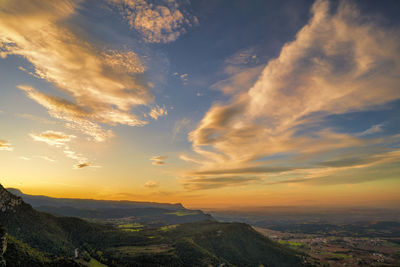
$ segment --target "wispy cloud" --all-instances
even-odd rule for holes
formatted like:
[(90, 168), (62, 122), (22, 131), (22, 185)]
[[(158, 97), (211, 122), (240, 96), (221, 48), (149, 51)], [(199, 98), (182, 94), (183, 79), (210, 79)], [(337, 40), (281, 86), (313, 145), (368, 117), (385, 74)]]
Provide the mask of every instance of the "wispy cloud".
[[(69, 158), (77, 161), (78, 163), (74, 165), (74, 168), (79, 169), (90, 166), (93, 167), (100, 167), (98, 166), (94, 166), (90, 163), (86, 157), (74, 151), (70, 148), (69, 144), (72, 140), (76, 138), (76, 136), (67, 134), (62, 132), (49, 130), (41, 133), (31, 133), (30, 136), (34, 141), (43, 142), (51, 146), (54, 146), (62, 150), (65, 156)], [(36, 156), (36, 157), (51, 161), (55, 161), (54, 160), (45, 156)]]
[(398, 150), (382, 153), (378, 153), (374, 155), (370, 155), (348, 158), (327, 161), (319, 163), (322, 167), (317, 167), (307, 170), (302, 170), (293, 173), (292, 178), (280, 180), (264, 183), (267, 185), (288, 184), (293, 184), (300, 183), (310, 185), (333, 185), (354, 184), (377, 180), (397, 178), (400, 171), (399, 165), (400, 161), (400, 151)]
[(92, 137), (96, 141), (102, 142), (108, 138), (113, 136), (113, 134), (110, 130), (106, 131), (98, 124), (92, 121), (91, 120), (91, 114), (87, 113), (85, 109), (73, 103), (58, 97), (54, 96), (49, 96), (42, 93), (30, 86), (24, 86), (20, 85), (18, 88), (26, 92), (27, 96), (32, 99), (46, 108), (51, 116), (55, 118), (63, 120), (67, 122), (65, 125), (66, 127), (80, 131)]
[(382, 132), (382, 126), (383, 128), (384, 124), (376, 124), (378, 125), (374, 125), (370, 128), (358, 134), (358, 136), (363, 136), (377, 133)]
[(0, 140), (0, 152), (1, 150), (4, 151), (13, 151), (13, 147), (12, 147), (11, 143), (8, 142), (4, 140)]
[(254, 177), (234, 176), (219, 176), (215, 177), (193, 177), (189, 179), (184, 180), (183, 185), (185, 189), (192, 190), (200, 190), (215, 189), (228, 186), (233, 186), (246, 185), (257, 182), (261, 181), (263, 179), (260, 177)]
[(175, 122), (174, 127), (172, 131), (172, 138), (175, 139), (177, 135), (183, 131), (190, 125), (191, 121), (189, 118), (184, 118)]
[(112, 125), (120, 124), (136, 126), (147, 123), (131, 112), (132, 107), (139, 105), (145, 105), (153, 100), (143, 73), (145, 68), (137, 54), (132, 51), (121, 50), (99, 49), (92, 43), (75, 34), (63, 20), (74, 14), (78, 4), (74, 1), (63, 0), (55, 2), (47, 0), (19, 0), (3, 2), (0, 12), (0, 57), (5, 57), (9, 55), (18, 55), (23, 57), (32, 64), (34, 76), (46, 80), (67, 95), (70, 100), (45, 94), (30, 86), (19, 86), (29, 97), (45, 107), (53, 117), (66, 121), (68, 127), (83, 131), (98, 141), (103, 141), (113, 134), (109, 131), (102, 129), (101, 123)]
[(145, 41), (153, 43), (166, 43), (174, 41), (181, 35), (185, 33), (187, 28), (199, 22), (196, 17), (191, 15), (179, 6), (179, 4), (174, 0), (165, 1), (161, 4), (152, 4), (145, 0), (107, 0), (110, 4), (117, 7), (124, 18), (132, 28), (140, 32), (142, 35)]
[(56, 160), (47, 156), (35, 156), (33, 157), (41, 159), (51, 162), (55, 162)]
[(64, 146), (73, 139), (77, 137), (73, 135), (69, 135), (62, 132), (48, 130), (44, 132), (40, 133), (31, 133), (30, 135), (33, 140), (41, 142), (45, 142), (46, 144), (59, 147), (63, 147)]
[(254, 48), (248, 48), (246, 49), (242, 49), (225, 59), (225, 62), (228, 66), (237, 65), (259, 64), (259, 60), (257, 56), (256, 49)]
[(225, 94), (236, 94), (245, 90), (252, 86), (257, 79), (261, 73), (265, 66), (263, 64), (262, 66), (242, 67), (231, 67), (226, 71), (229, 76), (228, 78), (217, 82), (212, 85), (211, 88), (221, 91)]
[(169, 157), (166, 155), (164, 156), (155, 156), (149, 159), (151, 160), (153, 165), (164, 165), (166, 164), (165, 160)]
[(76, 168), (79, 169), (91, 166), (92, 165), (88, 162), (82, 162), (84, 163), (79, 163), (73, 166)]
[(275, 173), (279, 173), (289, 171), (296, 169), (297, 168), (291, 167), (281, 167), (261, 166), (258, 166), (254, 167), (246, 167), (242, 168), (226, 169), (214, 169), (199, 171), (195, 171), (188, 174), (195, 175), (210, 175), (229, 174), (258, 174)]
[[(353, 111), (367, 110), (400, 98), (398, 86), (400, 82), (400, 60), (399, 29), (381, 27), (371, 19), (367, 21), (351, 3), (342, 0), (335, 11), (329, 1), (319, 0), (312, 6), (312, 18), (298, 33), (295, 40), (284, 45), (278, 57), (268, 62), (255, 83), (245, 90), (225, 89), (234, 93), (231, 101), (227, 104), (218, 103), (211, 107), (194, 131), (190, 133), (189, 138), (198, 157), (190, 158), (195, 162), (201, 162), (200, 171), (210, 175), (195, 176), (192, 171), (185, 174), (183, 184), (187, 189), (192, 182), (196, 186), (202, 180), (203, 187), (214, 186), (208, 179), (212, 174), (214, 179), (233, 173), (234, 169), (245, 169), (266, 163), (256, 161), (281, 154), (294, 156), (298, 154), (296, 164), (310, 165), (310, 156), (329, 151), (338, 153), (347, 148), (358, 148), (368, 146), (372, 143), (384, 145), (384, 140), (367, 140), (364, 136), (381, 130), (381, 125), (364, 132), (362, 136), (335, 132), (321, 124), (318, 129), (311, 132), (307, 129), (317, 121), (322, 122), (327, 115), (342, 114)], [(248, 180), (247, 175), (236, 175), (235, 180)], [(232, 185), (229, 179), (225, 185)], [(283, 159), (288, 163), (288, 156)], [(390, 151), (390, 145), (385, 148)], [(305, 173), (312, 171), (308, 168)], [(218, 86), (224, 88), (224, 84)]]
[(184, 85), (187, 85), (189, 80), (189, 75), (187, 73), (183, 73), (185, 74), (182, 74), (179, 76), (182, 81)]
[(173, 73), (173, 75), (180, 79), (183, 83), (185, 85), (187, 85), (189, 80), (189, 74), (185, 73), (179, 74), (178, 72), (174, 72), (176, 73)]
[(150, 180), (148, 181), (143, 185), (147, 188), (152, 188), (150, 189), (154, 188), (157, 188), (159, 186), (158, 182)]

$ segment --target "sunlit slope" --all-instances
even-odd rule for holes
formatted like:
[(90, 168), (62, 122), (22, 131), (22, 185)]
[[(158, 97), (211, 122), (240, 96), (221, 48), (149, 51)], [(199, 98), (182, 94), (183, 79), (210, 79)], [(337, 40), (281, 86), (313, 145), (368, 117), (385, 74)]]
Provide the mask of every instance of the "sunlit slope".
[(60, 217), (37, 211), (20, 199), (0, 186), (0, 224), (4, 225), (8, 232), (11, 246), (8, 252), (8, 259), (17, 258), (19, 254), (24, 255), (24, 263), (19, 266), (41, 266), (50, 259), (48, 266), (55, 260), (80, 264), (83, 260), (73, 258), (76, 247), (89, 258), (94, 258), (104, 264), (111, 266), (215, 266), (222, 264), (229, 266), (303, 266), (301, 257), (293, 251), (278, 244), (264, 237), (245, 224), (237, 223), (220, 223), (213, 221), (207, 221), (143, 229), (135, 231), (89, 222), (78, 218), (68, 217)]
[(50, 197), (24, 194), (18, 189), (11, 188), (7, 190), (15, 195), (19, 196), (27, 203), (37, 210), (60, 216), (80, 217), (81, 218), (99, 220), (116, 219), (130, 217), (134, 217), (136, 222), (148, 225), (159, 226), (170, 224), (178, 224), (190, 222), (196, 222), (206, 220), (213, 220), (212, 216), (204, 213), (200, 210), (189, 210), (185, 208), (179, 203), (175, 204), (150, 202), (118, 201), (83, 199), (54, 198)]

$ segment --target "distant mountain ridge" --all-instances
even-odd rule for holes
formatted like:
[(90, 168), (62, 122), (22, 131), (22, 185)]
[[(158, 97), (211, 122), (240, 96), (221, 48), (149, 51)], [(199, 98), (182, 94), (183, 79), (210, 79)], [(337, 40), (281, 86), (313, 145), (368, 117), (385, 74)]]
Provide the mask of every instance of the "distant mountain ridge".
[(19, 190), (14, 188), (9, 188), (8, 191), (21, 198), (37, 210), (59, 216), (76, 217), (93, 220), (97, 222), (110, 223), (114, 225), (120, 224), (123, 219), (124, 224), (135, 223), (139, 223), (148, 226), (159, 227), (159, 226), (203, 221), (206, 220), (216, 220), (210, 215), (205, 213), (200, 210), (191, 210), (185, 209), (180, 203), (176, 204), (149, 202), (125, 201), (114, 201), (86, 199), (60, 198), (54, 198), (46, 196), (31, 195), (25, 194)]
[(50, 197), (42, 195), (34, 195), (24, 194), (21, 190), (14, 188), (6, 188), (9, 192), (17, 196), (22, 197), (23, 200), (28, 203), (34, 207), (46, 206), (67, 207), (78, 207), (86, 209), (111, 208), (158, 208), (174, 210), (181, 210), (185, 209), (181, 203), (163, 203), (151, 202), (129, 201), (125, 200), (121, 201), (103, 200), (88, 199), (70, 198), (58, 198)]
[[(0, 255), (0, 266), (5, 258), (7, 266), (29, 267), (42, 266), (101, 266), (91, 265), (92, 261), (101, 263), (111, 267), (128, 266), (267, 266), (304, 266), (302, 255), (262, 236), (248, 225), (240, 223), (220, 223), (213, 220), (137, 230), (128, 230), (96, 223), (92, 223), (78, 218), (68, 217), (60, 217), (35, 210), (18, 196), (13, 195), (0, 185), (0, 230), (3, 225), (7, 232), (7, 245), (2, 241), (4, 253)], [(81, 252), (78, 257), (74, 256), (77, 249)]]

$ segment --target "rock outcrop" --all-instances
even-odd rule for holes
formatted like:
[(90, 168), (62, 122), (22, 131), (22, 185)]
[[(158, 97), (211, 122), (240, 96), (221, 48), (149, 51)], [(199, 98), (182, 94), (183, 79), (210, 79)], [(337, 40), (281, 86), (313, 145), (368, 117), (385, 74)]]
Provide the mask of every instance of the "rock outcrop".
[(1, 224), (0, 226), (0, 267), (5, 267), (6, 265), (6, 264), (5, 260), (3, 256), (7, 248), (7, 241), (6, 232), (3, 226)]
[(17, 207), (21, 205), (23, 203), (22, 198), (14, 195), (10, 193), (0, 184), (0, 213), (4, 213), (15, 212)]

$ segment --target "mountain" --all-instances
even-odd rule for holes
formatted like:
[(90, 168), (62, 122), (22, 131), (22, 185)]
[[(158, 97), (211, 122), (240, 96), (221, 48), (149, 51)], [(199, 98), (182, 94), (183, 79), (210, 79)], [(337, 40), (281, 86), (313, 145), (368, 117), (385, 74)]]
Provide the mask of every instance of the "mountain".
[(7, 245), (3, 256), (8, 266), (90, 266), (95, 263), (99, 266), (141, 266), (290, 266), (303, 266), (301, 256), (296, 252), (274, 242), (261, 235), (248, 225), (241, 223), (220, 223), (212, 220), (174, 225), (142, 228), (129, 225), (118, 227), (90, 222), (77, 218), (56, 216), (35, 210), (21, 198), (10, 193), (0, 185), (0, 225), (4, 226), (7, 232)]
[(33, 195), (25, 194), (18, 189), (14, 188), (7, 188), (8, 191), (13, 194), (22, 198), (25, 202), (30, 204), (35, 208), (42, 206), (61, 207), (63, 206), (68, 207), (75, 207), (85, 209), (96, 209), (100, 208), (104, 209), (119, 208), (157, 208), (171, 210), (184, 210), (185, 208), (179, 203), (172, 204), (168, 203), (145, 202), (127, 201), (115, 201), (103, 200), (85, 199), (63, 198), (54, 198), (46, 196), (38, 195)]
[(131, 223), (135, 222), (149, 226), (159, 226), (192, 222), (197, 222), (205, 220), (214, 220), (211, 215), (206, 214), (199, 210), (190, 210), (185, 208), (180, 204), (175, 204), (148, 202), (120, 201), (112, 201), (85, 199), (55, 198), (44, 196), (40, 196), (24, 194), (20, 190), (13, 188), (6, 189), (13, 194), (22, 198), (27, 203), (38, 210), (60, 216), (78, 217), (93, 220), (97, 222), (107, 222), (115, 225)]

